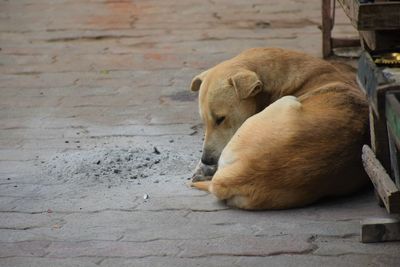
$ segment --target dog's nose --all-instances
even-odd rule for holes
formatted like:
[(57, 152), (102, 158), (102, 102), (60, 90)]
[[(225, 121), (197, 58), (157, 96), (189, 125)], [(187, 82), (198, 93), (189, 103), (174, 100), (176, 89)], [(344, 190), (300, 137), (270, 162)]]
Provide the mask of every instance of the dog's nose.
[(202, 159), (201, 157), (201, 162), (205, 165), (215, 165), (217, 164), (217, 160), (215, 158), (207, 156), (203, 154)]

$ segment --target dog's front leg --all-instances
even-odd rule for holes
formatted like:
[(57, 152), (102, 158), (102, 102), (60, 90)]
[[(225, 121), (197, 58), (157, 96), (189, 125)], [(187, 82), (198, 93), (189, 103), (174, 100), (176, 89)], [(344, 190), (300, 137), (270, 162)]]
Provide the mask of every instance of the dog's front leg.
[(201, 159), (195, 169), (194, 173), (192, 177), (192, 182), (204, 181), (211, 180), (217, 169), (217, 166), (215, 165), (206, 165), (201, 162)]

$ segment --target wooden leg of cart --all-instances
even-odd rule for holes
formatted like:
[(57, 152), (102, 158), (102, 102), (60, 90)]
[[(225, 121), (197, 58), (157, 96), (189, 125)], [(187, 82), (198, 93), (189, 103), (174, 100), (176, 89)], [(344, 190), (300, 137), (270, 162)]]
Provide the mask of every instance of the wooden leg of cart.
[(322, 0), (322, 6), (321, 10), (322, 16), (322, 23), (321, 27), (322, 33), (322, 50), (323, 58), (325, 59), (332, 55), (333, 55), (333, 48), (357, 47), (361, 46), (360, 45), (360, 39), (338, 38), (332, 38), (332, 31), (334, 27), (335, 21), (335, 14), (336, 0)]
[(331, 33), (333, 26), (332, 9), (331, 0), (322, 0), (322, 46), (323, 58), (325, 58), (329, 57), (332, 53)]
[[(400, 192), (381, 164), (376, 157), (374, 153), (369, 146), (365, 145), (362, 152), (362, 158), (365, 169), (379, 194), (386, 208), (389, 213), (400, 213)], [(361, 235), (361, 241), (365, 243), (371, 242), (394, 241), (400, 240), (400, 218), (395, 216), (391, 218), (381, 218), (367, 219), (362, 222)]]
[(374, 218), (366, 219), (361, 222), (361, 242), (366, 243), (378, 242), (391, 241), (396, 241), (400, 240), (400, 220), (397, 216), (392, 218)]

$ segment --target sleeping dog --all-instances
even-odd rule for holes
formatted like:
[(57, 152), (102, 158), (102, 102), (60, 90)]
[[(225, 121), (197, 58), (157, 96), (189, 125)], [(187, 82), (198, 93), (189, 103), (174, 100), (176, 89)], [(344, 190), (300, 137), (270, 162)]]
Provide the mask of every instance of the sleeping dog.
[(201, 161), (192, 184), (195, 188), (208, 191), (231, 206), (249, 210), (264, 209), (282, 209), (303, 206), (314, 202), (322, 197), (343, 195), (354, 192), (369, 182), (361, 163), (361, 148), (368, 136), (368, 107), (365, 97), (358, 88), (353, 75), (349, 68), (342, 65), (335, 65), (302, 53), (276, 48), (255, 48), (246, 51), (201, 73), (192, 80), (191, 91), (199, 91), (199, 111), (205, 126), (205, 136)]

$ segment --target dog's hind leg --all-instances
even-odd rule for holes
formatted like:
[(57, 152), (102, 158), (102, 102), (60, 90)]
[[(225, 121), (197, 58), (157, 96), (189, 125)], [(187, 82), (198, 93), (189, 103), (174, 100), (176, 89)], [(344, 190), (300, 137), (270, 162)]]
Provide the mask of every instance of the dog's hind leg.
[(198, 182), (194, 182), (190, 184), (191, 187), (201, 190), (205, 191), (210, 192), (210, 189), (211, 181), (200, 181)]
[(194, 182), (189, 185), (192, 187), (200, 190), (209, 192), (215, 195), (218, 199), (222, 200), (226, 200), (232, 197), (233, 196), (232, 191), (229, 187), (213, 180), (209, 181), (204, 181)]
[(231, 207), (237, 208), (248, 209), (252, 209), (250, 208), (252, 207), (247, 204), (249, 203), (248, 198), (237, 195), (234, 195), (230, 197), (227, 196), (228, 191), (227, 188), (222, 188), (217, 185), (212, 187), (212, 181), (202, 181), (198, 182), (195, 182), (190, 184), (192, 187), (201, 190), (205, 191), (210, 192), (216, 196), (219, 200), (225, 200), (227, 205)]

